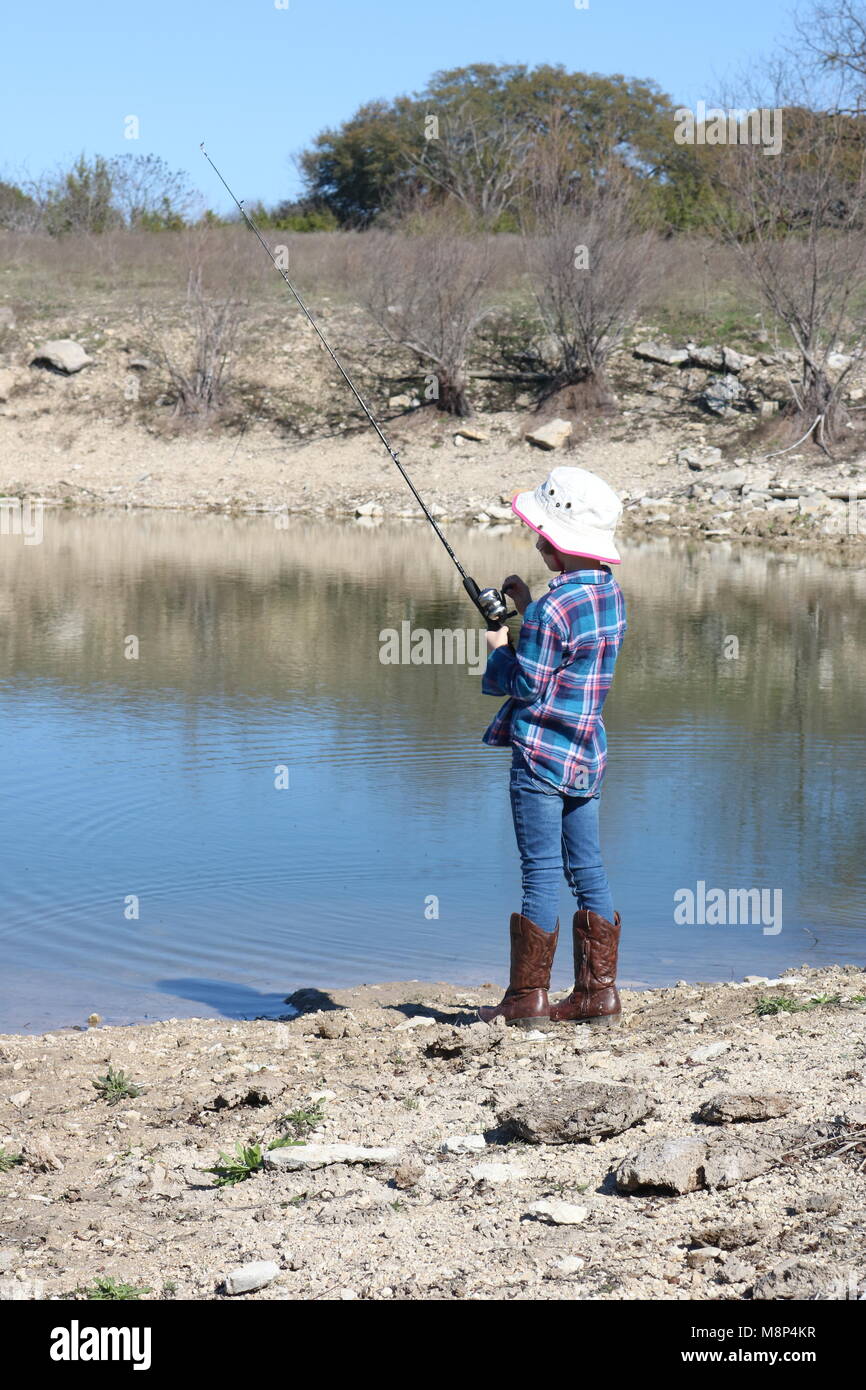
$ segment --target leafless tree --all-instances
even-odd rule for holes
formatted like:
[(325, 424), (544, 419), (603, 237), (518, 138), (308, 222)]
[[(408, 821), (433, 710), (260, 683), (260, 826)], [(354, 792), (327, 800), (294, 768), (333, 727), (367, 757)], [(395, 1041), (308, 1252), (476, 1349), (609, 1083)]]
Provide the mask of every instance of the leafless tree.
[[(782, 153), (770, 155), (760, 143), (722, 145), (717, 148), (718, 225), (722, 236), (735, 251), (745, 274), (754, 283), (777, 327), (793, 341), (799, 362), (789, 381), (797, 414), (822, 448), (836, 438), (846, 419), (841, 397), (847, 372), (836, 373), (827, 362), (842, 336), (849, 338), (856, 327), (851, 315), (866, 290), (866, 243), (863, 224), (866, 213), (866, 141), (858, 120), (846, 114), (820, 112), (776, 98), (784, 120)], [(862, 350), (854, 344), (855, 357)]]
[(830, 74), (840, 79), (841, 91), (851, 96), (859, 108), (866, 93), (866, 7), (861, 0), (818, 0), (808, 12), (798, 14), (796, 24), (800, 52), (813, 62), (819, 71)]
[(453, 229), (453, 220), (442, 211), (428, 215), (420, 230), (411, 233), (379, 230), (366, 233), (360, 243), (363, 302), (389, 342), (411, 353), (430, 376), (427, 395), (442, 410), (462, 417), (472, 413), (467, 394), (467, 359), (475, 330), (490, 310), (486, 293), (492, 269), (491, 249), (487, 236), (469, 236)]
[(421, 183), (428, 181), (443, 194), (452, 199), (486, 229), (492, 228), (513, 203), (521, 181), (523, 166), (533, 141), (525, 123), (516, 119), (483, 117), (464, 102), (458, 109), (441, 116), (430, 113), (422, 152), (406, 151)]
[(200, 200), (190, 187), (187, 177), (183, 172), (171, 170), (162, 158), (153, 154), (143, 155), (126, 154), (112, 159), (109, 163), (112, 203), (122, 218), (125, 226), (132, 228), (150, 223), (154, 226), (182, 226)]
[(634, 220), (635, 194), (631, 176), (611, 158), (602, 178), (570, 184), (554, 152), (548, 164), (536, 168), (528, 214), (523, 227), (526, 261), (540, 315), (549, 336), (557, 344), (559, 360), (555, 375), (558, 386), (592, 380), (604, 388), (604, 365), (633, 319), (650, 272), (651, 235), (637, 230)]

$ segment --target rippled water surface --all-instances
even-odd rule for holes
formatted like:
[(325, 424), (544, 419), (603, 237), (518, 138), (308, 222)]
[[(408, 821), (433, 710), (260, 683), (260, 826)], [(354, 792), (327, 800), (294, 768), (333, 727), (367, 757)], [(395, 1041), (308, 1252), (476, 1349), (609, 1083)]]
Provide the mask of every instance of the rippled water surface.
[[(497, 706), (465, 665), (385, 665), (378, 659), (383, 628), (454, 628), (472, 613), (435, 538), (415, 525), (360, 526), (153, 515), (81, 516), (48, 513), (42, 545), (0, 537), (0, 722), (3, 822), (0, 1029), (33, 1031), (82, 1021), (94, 1010), (109, 1022), (188, 1015), (279, 1013), (290, 990), (402, 978), (434, 978), (469, 983), (504, 977), (508, 913), (520, 904), (507, 793), (509, 754), (481, 746), (480, 735)], [(623, 925), (622, 976), (633, 984), (737, 978), (807, 963), (864, 962), (866, 939), (863, 773), (866, 736), (866, 576), (859, 570), (728, 546), (647, 544), (627, 548), (620, 572), (631, 624), (606, 710), (611, 759), (602, 802), (603, 846)], [(701, 881), (709, 888), (765, 888), (782, 892), (782, 931), (769, 935), (760, 924), (681, 925), (674, 921), (674, 894)], [(452, 540), (470, 570), (485, 584), (517, 569), (539, 590), (547, 578), (525, 534), (466, 532), (454, 526)], [(568, 984), (570, 959), (562, 948), (553, 984)]]

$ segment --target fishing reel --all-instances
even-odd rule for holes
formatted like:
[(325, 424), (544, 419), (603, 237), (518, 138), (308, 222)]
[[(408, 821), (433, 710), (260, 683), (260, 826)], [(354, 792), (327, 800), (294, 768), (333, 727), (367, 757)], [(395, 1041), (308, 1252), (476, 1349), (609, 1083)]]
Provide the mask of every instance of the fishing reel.
[(509, 618), (516, 616), (516, 612), (508, 610), (507, 602), (499, 590), (492, 587), (481, 589), (471, 577), (466, 576), (463, 581), (464, 587), (475, 605), (484, 618), (489, 630), (499, 630)]

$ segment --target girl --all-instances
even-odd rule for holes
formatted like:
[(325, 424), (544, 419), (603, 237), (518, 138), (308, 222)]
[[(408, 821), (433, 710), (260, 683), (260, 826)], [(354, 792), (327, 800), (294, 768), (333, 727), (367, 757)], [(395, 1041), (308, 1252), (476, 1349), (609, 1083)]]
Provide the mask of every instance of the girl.
[[(517, 649), (512, 648), (506, 627), (488, 633), (489, 658), (482, 685), (483, 693), (509, 696), (483, 736), (486, 744), (512, 747), (511, 806), (522, 867), (523, 910), (510, 916), (511, 964), (509, 987), (500, 1005), (478, 1011), (484, 1023), (502, 1016), (507, 1024), (538, 1026), (539, 1020), (619, 1023), (621, 1007), (615, 980), (620, 926), (600, 854), (598, 828), (599, 798), (606, 760), (606, 739), (602, 711), (626, 625), (623, 595), (608, 566), (621, 563), (613, 538), (623, 505), (604, 480), (581, 468), (559, 467), (534, 491), (516, 495), (512, 510), (538, 534), (537, 549), (554, 575), (545, 594), (533, 602), (525, 580), (513, 574), (501, 585), (524, 618)], [(570, 996), (551, 1008), (548, 991), (559, 928), (558, 909), (561, 870), (579, 904), (573, 920), (575, 983)]]

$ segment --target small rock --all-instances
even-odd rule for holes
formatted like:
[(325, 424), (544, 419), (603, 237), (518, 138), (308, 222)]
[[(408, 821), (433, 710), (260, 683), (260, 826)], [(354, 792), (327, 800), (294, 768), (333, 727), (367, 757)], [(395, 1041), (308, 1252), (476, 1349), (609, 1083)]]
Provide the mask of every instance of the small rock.
[(508, 1035), (503, 1021), (500, 1017), (491, 1026), (480, 1022), (464, 1027), (442, 1026), (425, 1045), (425, 1055), (429, 1057), (442, 1057), (449, 1058), (464, 1055), (482, 1054), (502, 1045)]
[(740, 490), (747, 481), (748, 475), (744, 468), (733, 468), (714, 475), (708, 481), (718, 488), (733, 491)]
[(555, 1225), (575, 1225), (585, 1221), (590, 1212), (586, 1206), (575, 1205), (556, 1199), (551, 1200), (542, 1200), (532, 1204), (529, 1208), (529, 1214)]
[(688, 1023), (699, 1025), (704, 1024), (709, 1016), (707, 1012), (697, 1011), (690, 1011), (685, 1016)]
[(717, 1277), (723, 1284), (751, 1284), (754, 1277), (754, 1270), (739, 1260), (728, 1258), (718, 1272)]
[(632, 352), (636, 358), (670, 366), (680, 366), (688, 362), (690, 354), (686, 349), (670, 349), (651, 340), (637, 344)]
[(489, 436), (483, 432), (475, 428), (467, 426), (462, 426), (454, 432), (455, 439), (465, 439), (474, 442), (488, 442)]
[(730, 1041), (717, 1041), (698, 1047), (688, 1054), (687, 1061), (696, 1064), (705, 1063), (721, 1055), (730, 1049), (731, 1045)]
[(698, 1118), (705, 1123), (718, 1124), (727, 1124), (744, 1121), (754, 1122), (781, 1117), (788, 1113), (793, 1102), (791, 1097), (778, 1093), (743, 1093), (725, 1092), (717, 1095), (702, 1105), (698, 1112)]
[(840, 1197), (834, 1192), (820, 1192), (807, 1195), (803, 1202), (803, 1210), (811, 1212), (820, 1212), (829, 1215), (835, 1215), (840, 1211), (842, 1204)]
[(559, 418), (555, 419), (525, 435), (527, 442), (545, 450), (552, 450), (561, 446), (572, 433), (573, 427), (571, 422)]
[(690, 1268), (699, 1268), (705, 1264), (724, 1258), (723, 1253), (718, 1247), (708, 1246), (704, 1246), (697, 1249), (691, 1250), (687, 1252), (686, 1261)]
[(382, 515), (384, 510), (382, 504), (375, 501), (369, 501), (358, 505), (355, 509), (355, 517), (375, 516)]
[(486, 1141), (483, 1135), (477, 1134), (451, 1136), (440, 1143), (439, 1151), (445, 1153), (461, 1153), (485, 1151)]
[(263, 1107), (273, 1104), (283, 1092), (284, 1086), (282, 1082), (257, 1082), (251, 1085), (247, 1080), (219, 1091), (209, 1104), (213, 1110), (230, 1109), (242, 1107)]
[(79, 343), (69, 339), (49, 341), (42, 346), (31, 360), (30, 365), (45, 368), (66, 375), (77, 373), (92, 360)]
[(515, 1164), (493, 1162), (476, 1164), (470, 1170), (470, 1175), (475, 1182), (485, 1181), (496, 1184), (519, 1179), (526, 1177), (526, 1170)]
[(396, 1167), (393, 1177), (394, 1185), (401, 1190), (407, 1190), (416, 1186), (424, 1176), (424, 1168), (422, 1164), (408, 1160)]
[(722, 354), (724, 371), (732, 373), (738, 373), (754, 365), (757, 359), (755, 357), (740, 353), (728, 347), (722, 347)]
[(711, 467), (722, 460), (722, 449), (712, 446), (704, 446), (683, 449), (677, 452), (677, 463), (684, 463), (694, 471), (700, 471)]
[(397, 410), (406, 410), (412, 407), (412, 397), (408, 394), (402, 393), (389, 397), (388, 404), (389, 408)]
[(725, 364), (723, 349), (718, 347), (710, 346), (699, 346), (692, 343), (687, 343), (687, 350), (690, 363), (695, 366), (714, 371), (721, 371)]
[(590, 1081), (556, 1086), (540, 1086), (529, 1095), (510, 1103), (498, 1113), (500, 1123), (511, 1127), (518, 1136), (533, 1143), (572, 1143), (619, 1134), (652, 1113), (652, 1103), (646, 1093), (622, 1084)]
[(840, 352), (832, 352), (827, 355), (826, 362), (827, 367), (834, 371), (843, 372), (852, 365), (853, 359), (851, 356)]
[(412, 1030), (423, 1027), (432, 1026), (436, 1024), (437, 1020), (433, 1016), (419, 1015), (406, 1020), (399, 1024), (394, 1029), (395, 1032)]
[(649, 1189), (672, 1193), (678, 1195), (694, 1191), (703, 1186), (703, 1169), (706, 1153), (706, 1144), (701, 1139), (688, 1137), (670, 1138), (659, 1137), (650, 1141), (638, 1150), (622, 1160), (615, 1172), (616, 1185), (619, 1191), (634, 1192)]
[(577, 1256), (568, 1256), (557, 1262), (552, 1268), (554, 1272), (564, 1276), (566, 1276), (577, 1273), (584, 1268), (586, 1262), (584, 1258)]
[(713, 413), (721, 416), (725, 416), (732, 413), (732, 407), (734, 402), (740, 399), (743, 394), (743, 388), (737, 377), (731, 373), (727, 375), (711, 377), (703, 391), (698, 396), (699, 402), (703, 404)]
[(10, 1103), (18, 1109), (20, 1109), (27, 1105), (31, 1098), (31, 1090), (23, 1090), (9, 1096)]
[(798, 499), (798, 510), (800, 515), (817, 515), (828, 511), (832, 505), (829, 500), (823, 493), (815, 492)]
[(757, 1222), (745, 1222), (744, 1223), (704, 1227), (693, 1238), (694, 1242), (717, 1247), (726, 1251), (734, 1250), (757, 1243), (766, 1233), (766, 1228)]
[(263, 1161), (265, 1169), (277, 1171), (321, 1168), (333, 1164), (361, 1163), (374, 1165), (395, 1164), (400, 1160), (400, 1153), (394, 1148), (367, 1148), (350, 1144), (306, 1144), (266, 1151)]
[(280, 1271), (276, 1263), (269, 1261), (256, 1261), (237, 1268), (225, 1276), (224, 1285), (226, 1294), (235, 1295), (252, 1292), (264, 1287), (278, 1277)]
[(833, 1288), (837, 1287), (835, 1298), (845, 1298), (844, 1279), (837, 1267), (832, 1277), (827, 1271), (811, 1266), (800, 1260), (793, 1258), (783, 1262), (755, 1281), (752, 1297), (756, 1300), (807, 1300), (826, 1299), (833, 1296)]
[(55, 1152), (49, 1140), (45, 1137), (39, 1137), (30, 1142), (24, 1147), (23, 1154), (25, 1159), (30, 1166), (40, 1171), (61, 1171), (64, 1165)]

